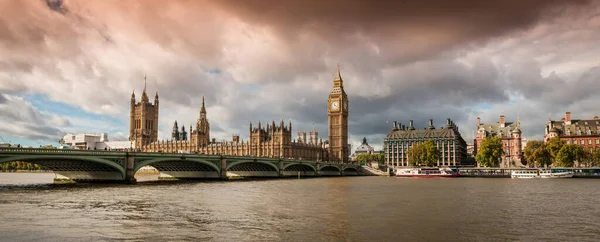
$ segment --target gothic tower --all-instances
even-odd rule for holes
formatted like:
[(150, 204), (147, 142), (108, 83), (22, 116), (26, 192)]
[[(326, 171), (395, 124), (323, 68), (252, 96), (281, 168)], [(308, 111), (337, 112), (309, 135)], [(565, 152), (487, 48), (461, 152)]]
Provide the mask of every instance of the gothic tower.
[(328, 102), (328, 116), (329, 156), (330, 161), (346, 163), (348, 162), (348, 98), (343, 87), (343, 82), (338, 65), (337, 75), (334, 79), (334, 83), (333, 88), (329, 95)]
[(135, 93), (132, 93), (130, 108), (130, 129), (129, 140), (135, 142), (135, 148), (141, 148), (141, 146), (158, 141), (158, 128), (159, 106), (159, 99), (158, 92), (156, 92), (154, 103), (151, 103), (146, 92), (146, 77), (144, 77), (144, 87), (141, 99), (139, 103), (136, 103)]
[(196, 127), (194, 130), (190, 130), (190, 140), (191, 144), (193, 144), (198, 148), (203, 147), (209, 144), (210, 140), (210, 125), (207, 116), (205, 105), (204, 96), (202, 98), (202, 104), (199, 118), (197, 121)]

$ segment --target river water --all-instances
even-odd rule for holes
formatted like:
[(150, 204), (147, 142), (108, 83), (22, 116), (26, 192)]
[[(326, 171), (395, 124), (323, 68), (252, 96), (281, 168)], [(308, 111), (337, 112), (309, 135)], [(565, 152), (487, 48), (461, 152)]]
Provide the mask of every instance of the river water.
[[(490, 178), (420, 179), (385, 177), (354, 177), (213, 182), (141, 182), (136, 185), (98, 184), (52, 185), (53, 174), (0, 174), (0, 202), (0, 241), (109, 241), (122, 240), (145, 241), (502, 241), (510, 240), (529, 241), (596, 241), (600, 239), (600, 179), (542, 179), (529, 180)], [(138, 177), (139, 181), (153, 179), (146, 177)]]

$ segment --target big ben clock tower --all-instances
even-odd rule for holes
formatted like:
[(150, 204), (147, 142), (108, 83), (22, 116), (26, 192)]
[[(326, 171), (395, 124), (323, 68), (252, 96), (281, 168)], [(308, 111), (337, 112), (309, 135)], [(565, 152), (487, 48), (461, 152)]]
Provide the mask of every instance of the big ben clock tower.
[(338, 64), (337, 74), (334, 80), (333, 88), (329, 95), (328, 102), (328, 127), (329, 149), (328, 147), (330, 161), (335, 162), (347, 163), (348, 161), (348, 99), (343, 87), (343, 83)]

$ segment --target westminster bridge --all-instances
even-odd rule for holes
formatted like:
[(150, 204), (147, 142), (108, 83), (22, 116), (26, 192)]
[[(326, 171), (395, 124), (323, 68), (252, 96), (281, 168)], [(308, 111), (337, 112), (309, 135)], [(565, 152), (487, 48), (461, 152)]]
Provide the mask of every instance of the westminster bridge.
[(224, 179), (236, 177), (275, 177), (298, 176), (348, 176), (361, 174), (361, 167), (357, 165), (314, 161), (282, 159), (258, 157), (209, 155), (201, 154), (127, 152), (54, 149), (20, 148), (0, 148), (0, 163), (15, 161), (27, 162), (39, 165), (53, 171), (56, 175), (55, 181), (120, 181), (128, 183), (135, 183), (135, 173), (144, 166), (152, 166), (160, 172), (159, 179)]

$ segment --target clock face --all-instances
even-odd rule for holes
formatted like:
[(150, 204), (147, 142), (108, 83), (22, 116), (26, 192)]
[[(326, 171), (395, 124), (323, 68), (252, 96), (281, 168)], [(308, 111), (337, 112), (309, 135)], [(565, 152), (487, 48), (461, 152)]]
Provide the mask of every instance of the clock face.
[(339, 102), (337, 101), (335, 101), (331, 103), (331, 107), (334, 111), (335, 110), (339, 109)]

